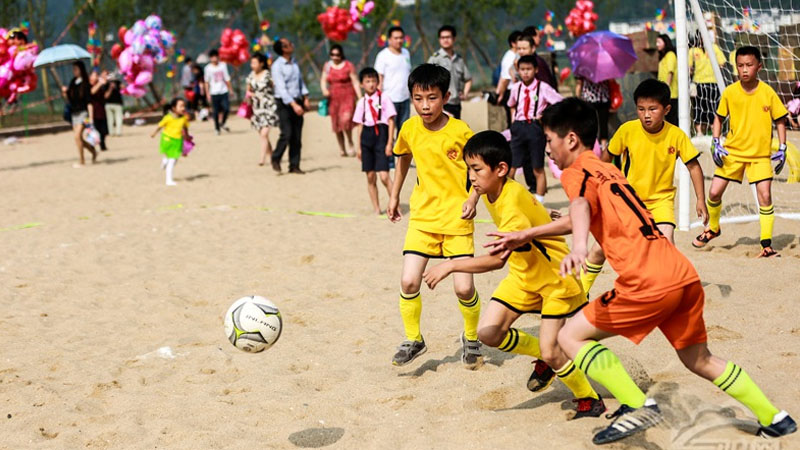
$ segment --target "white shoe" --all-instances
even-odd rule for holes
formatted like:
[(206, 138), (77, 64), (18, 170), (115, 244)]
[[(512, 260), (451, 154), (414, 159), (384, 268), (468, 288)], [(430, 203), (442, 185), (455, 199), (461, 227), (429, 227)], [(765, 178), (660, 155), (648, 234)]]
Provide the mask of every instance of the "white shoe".
[(177, 184), (176, 182), (172, 181), (167, 181), (166, 184), (168, 186), (176, 186)]

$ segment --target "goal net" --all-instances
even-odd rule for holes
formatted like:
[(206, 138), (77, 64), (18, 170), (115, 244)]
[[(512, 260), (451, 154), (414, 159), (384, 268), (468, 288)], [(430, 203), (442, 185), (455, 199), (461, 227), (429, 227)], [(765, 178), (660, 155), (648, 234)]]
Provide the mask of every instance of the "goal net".
[[(693, 142), (705, 154), (700, 159), (706, 178), (706, 194), (715, 168), (710, 156), (711, 140), (711, 125), (721, 93), (719, 89), (737, 81), (735, 62), (735, 49), (748, 44), (760, 48), (763, 60), (763, 68), (759, 75), (760, 80), (769, 84), (793, 113), (792, 117), (795, 124), (800, 102), (800, 0), (686, 0), (686, 8), (690, 73), (682, 76), (690, 76), (691, 123)], [(780, 174), (775, 176), (772, 189), (773, 203), (778, 217), (800, 220), (800, 146), (800, 132), (796, 126), (787, 133), (790, 150), (786, 166)], [(723, 198), (722, 223), (744, 222), (758, 219), (758, 207), (754, 187), (745, 179), (742, 185), (730, 183)], [(714, 46), (714, 55), (708, 58), (703, 34)], [(693, 228), (701, 226), (692, 212), (689, 222)], [(777, 150), (777, 132), (773, 130), (773, 151)], [(694, 212), (694, 195), (690, 195), (692, 207), (687, 210)], [(699, 21), (695, 10), (697, 5), (703, 18)], [(722, 138), (727, 132), (727, 123), (724, 123)], [(701, 33), (703, 26), (709, 33)], [(717, 64), (720, 70), (712, 69)]]

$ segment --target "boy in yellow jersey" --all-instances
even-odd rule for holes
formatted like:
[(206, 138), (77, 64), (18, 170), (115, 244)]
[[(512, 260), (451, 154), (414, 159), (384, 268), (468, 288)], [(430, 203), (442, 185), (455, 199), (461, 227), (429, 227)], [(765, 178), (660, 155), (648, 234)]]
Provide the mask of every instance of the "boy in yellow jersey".
[[(496, 289), (481, 318), (478, 329), (480, 342), (503, 351), (537, 357), (535, 368), (528, 382), (528, 389), (537, 392), (549, 386), (556, 375), (568, 386), (575, 396), (578, 404), (576, 418), (591, 416), (598, 417), (606, 410), (603, 401), (590, 385), (586, 377), (561, 350), (557, 343), (558, 333), (568, 318), (588, 304), (580, 286), (574, 278), (562, 278), (559, 274), (559, 263), (570, 252), (563, 237), (556, 236), (533, 240), (508, 255), (488, 255), (449, 261), (428, 270), (422, 277), (431, 289), (450, 274), (473, 273), (484, 273), (502, 268), (508, 261), (509, 273)], [(473, 136), (464, 147), (464, 157), (469, 168), (469, 177), (475, 191), (484, 196), (485, 204), (500, 232), (512, 232), (550, 223), (551, 219), (546, 209), (521, 185), (508, 176), (512, 163), (512, 151), (504, 136), (494, 131), (484, 131)], [(511, 326), (524, 313), (540, 313), (542, 317), (539, 339)]]
[[(409, 363), (427, 350), (420, 330), (421, 302), (420, 289), (423, 273), (430, 258), (467, 258), (474, 254), (473, 223), (478, 196), (470, 187), (467, 175), (467, 167), (462, 156), (462, 149), (473, 133), (465, 123), (442, 113), (449, 96), (450, 73), (445, 69), (434, 64), (422, 64), (412, 71), (407, 82), (417, 115), (403, 124), (393, 151), (398, 160), (387, 213), (388, 218), (394, 223), (400, 220), (399, 198), (412, 158), (416, 161), (416, 182), (410, 200), (410, 218), (403, 251), (403, 264), (399, 305), (406, 336), (393, 358), (393, 365), (401, 366)], [(480, 303), (471, 274), (458, 274), (454, 279), (454, 289), (464, 321), (464, 332), (462, 336), (462, 362), (469, 368), (475, 369), (482, 362), (481, 345), (476, 334), (480, 312)]]
[[(611, 162), (613, 156), (621, 156), (623, 172), (629, 183), (654, 217), (658, 228), (669, 241), (674, 243), (675, 216), (674, 211), (674, 201), (676, 190), (674, 183), (674, 172), (677, 159), (681, 159), (689, 171), (696, 195), (696, 214), (706, 224), (709, 218), (705, 202), (703, 170), (698, 161), (699, 154), (689, 138), (681, 129), (664, 120), (670, 111), (670, 88), (664, 83), (654, 79), (648, 79), (639, 84), (634, 93), (638, 119), (625, 122), (613, 136), (602, 158), (606, 162)], [(587, 270), (581, 272), (581, 283), (587, 294), (603, 266), (605, 257), (599, 246), (595, 244), (586, 260)]]
[[(750, 184), (755, 184), (759, 206), (761, 252), (759, 257), (770, 257), (778, 254), (771, 246), (774, 220), (774, 209), (771, 196), (771, 186), (773, 175), (771, 160), (776, 162), (774, 172), (779, 174), (783, 168), (786, 160), (786, 124), (787, 110), (772, 88), (758, 79), (758, 71), (762, 68), (760, 51), (756, 47), (744, 46), (736, 50), (736, 60), (739, 80), (725, 89), (716, 112), (713, 128), (713, 160), (717, 166), (708, 196), (709, 223), (705, 230), (693, 242), (693, 247), (702, 248), (721, 233), (719, 221), (722, 207), (721, 197), (730, 181), (741, 183), (745, 173)], [(775, 121), (779, 142), (779, 150), (771, 157), (772, 125)], [(723, 120), (726, 116), (730, 117), (729, 130), (724, 146), (719, 142)]]

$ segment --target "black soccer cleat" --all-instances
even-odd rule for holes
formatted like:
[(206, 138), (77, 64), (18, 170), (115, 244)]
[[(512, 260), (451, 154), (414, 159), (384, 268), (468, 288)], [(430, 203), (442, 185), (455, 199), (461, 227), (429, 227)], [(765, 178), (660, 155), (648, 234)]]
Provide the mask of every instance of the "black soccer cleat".
[(607, 409), (599, 393), (597, 399), (590, 397), (577, 399), (573, 399), (573, 402), (577, 403), (577, 410), (575, 415), (569, 420), (573, 420), (585, 417), (600, 417)]
[(538, 358), (534, 363), (534, 369), (527, 383), (527, 388), (533, 392), (538, 392), (544, 390), (552, 384), (555, 378), (555, 373), (552, 368), (543, 361)]
[(597, 445), (609, 443), (616, 441), (645, 430), (657, 424), (663, 419), (660, 410), (654, 401), (648, 400), (646, 404), (639, 408), (632, 408), (627, 405), (622, 405), (613, 413), (605, 416), (610, 419), (614, 417), (614, 421), (605, 429), (597, 433), (593, 438), (593, 443)]
[[(768, 426), (761, 426), (757, 434), (758, 436), (770, 438), (775, 438), (787, 435), (797, 431), (797, 423), (790, 417), (786, 411), (782, 411), (776, 414), (772, 424)], [(777, 419), (781, 419), (776, 422), (774, 421)]]

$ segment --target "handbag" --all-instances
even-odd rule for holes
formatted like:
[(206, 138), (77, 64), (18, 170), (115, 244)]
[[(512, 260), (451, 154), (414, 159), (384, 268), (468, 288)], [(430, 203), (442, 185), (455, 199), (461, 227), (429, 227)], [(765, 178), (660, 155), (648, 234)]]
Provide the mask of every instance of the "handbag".
[(250, 119), (252, 117), (253, 113), (252, 106), (244, 100), (240, 105), (238, 109), (237, 114), (238, 116), (246, 119)]
[(323, 117), (328, 116), (329, 112), (329, 101), (326, 97), (325, 99), (321, 100), (318, 106), (318, 114)]

